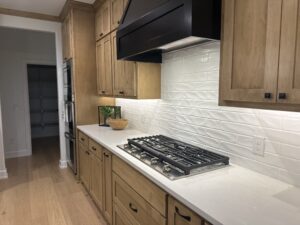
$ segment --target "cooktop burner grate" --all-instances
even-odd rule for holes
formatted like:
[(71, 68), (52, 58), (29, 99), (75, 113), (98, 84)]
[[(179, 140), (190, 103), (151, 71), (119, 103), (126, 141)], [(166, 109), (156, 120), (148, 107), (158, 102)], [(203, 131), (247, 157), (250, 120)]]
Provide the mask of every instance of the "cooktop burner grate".
[(185, 175), (189, 175), (192, 170), (197, 168), (206, 167), (212, 165), (218, 164), (229, 165), (229, 158), (216, 153), (211, 152), (195, 146), (161, 135), (145, 137), (140, 138), (128, 139), (128, 146), (134, 146), (147, 153), (157, 158), (158, 160), (166, 162), (173, 166), (178, 168), (183, 171)]

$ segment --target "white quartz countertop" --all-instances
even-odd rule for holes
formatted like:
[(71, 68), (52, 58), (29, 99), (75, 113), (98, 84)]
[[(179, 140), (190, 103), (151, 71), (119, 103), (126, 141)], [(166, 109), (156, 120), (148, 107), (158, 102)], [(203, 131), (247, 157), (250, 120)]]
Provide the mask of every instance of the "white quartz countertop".
[(77, 128), (129, 164), (177, 199), (210, 222), (215, 225), (300, 225), (300, 189), (280, 181), (238, 166), (233, 165), (217, 170), (173, 181), (168, 179), (145, 164), (117, 147), (117, 145), (126, 143), (128, 138), (150, 135), (136, 130), (129, 129), (121, 131), (114, 131), (110, 128), (99, 127), (98, 125), (89, 125), (85, 126), (80, 126)]

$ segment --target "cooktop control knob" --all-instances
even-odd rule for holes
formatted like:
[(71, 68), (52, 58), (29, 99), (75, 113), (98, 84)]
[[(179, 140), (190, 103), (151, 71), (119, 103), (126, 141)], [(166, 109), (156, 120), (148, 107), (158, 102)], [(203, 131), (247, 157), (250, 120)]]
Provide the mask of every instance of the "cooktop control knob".
[(158, 158), (151, 158), (150, 162), (151, 160), (151, 165), (156, 165), (158, 162)]
[(140, 159), (145, 159), (147, 156), (148, 155), (144, 152), (143, 151), (140, 155)]
[(164, 165), (163, 167), (163, 171), (164, 173), (168, 173), (171, 172), (171, 167), (168, 165)]

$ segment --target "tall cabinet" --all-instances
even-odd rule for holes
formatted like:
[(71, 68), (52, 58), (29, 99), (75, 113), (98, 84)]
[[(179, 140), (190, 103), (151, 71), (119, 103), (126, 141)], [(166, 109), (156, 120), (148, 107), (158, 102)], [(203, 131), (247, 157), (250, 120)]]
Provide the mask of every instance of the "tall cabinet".
[(221, 68), (220, 89), (220, 101), (221, 105), (245, 106), (247, 107), (290, 110), (300, 110), (300, 68), (299, 64), (300, 50), (299, 37), (300, 33), (299, 0), (223, 0), (223, 14)]

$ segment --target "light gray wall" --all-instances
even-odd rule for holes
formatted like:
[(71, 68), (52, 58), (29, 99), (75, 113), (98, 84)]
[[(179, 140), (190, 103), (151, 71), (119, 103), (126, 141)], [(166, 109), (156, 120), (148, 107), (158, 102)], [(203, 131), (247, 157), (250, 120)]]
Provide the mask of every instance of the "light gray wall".
[[(123, 115), (130, 120), (130, 125), (145, 132), (165, 134), (231, 157), (231, 161), (237, 164), (293, 184), (300, 185), (300, 113), (223, 107), (218, 107), (220, 47), (220, 43), (216, 42), (164, 54), (162, 68), (162, 100), (139, 101), (118, 99), (116, 104), (122, 106)], [(264, 156), (252, 154), (253, 139), (256, 135), (266, 139), (266, 151)]]
[(30, 131), (28, 90), (27, 75), (27, 63), (36, 64), (56, 65), (55, 42), (55, 38), (54, 33), (39, 32), (26, 30), (15, 29), (0, 27), (0, 35), (1, 39), (0, 44), (0, 95), (2, 100), (3, 126), (4, 145), (6, 158), (30, 155), (31, 154)]

